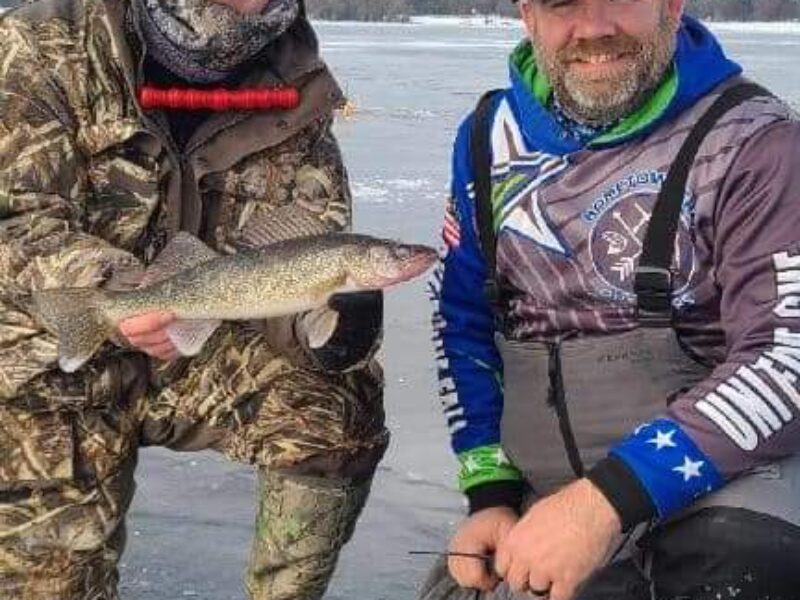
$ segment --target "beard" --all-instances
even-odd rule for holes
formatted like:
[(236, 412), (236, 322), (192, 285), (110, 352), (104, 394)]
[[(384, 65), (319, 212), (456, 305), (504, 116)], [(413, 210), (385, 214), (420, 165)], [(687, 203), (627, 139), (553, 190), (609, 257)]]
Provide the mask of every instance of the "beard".
[[(591, 40), (581, 40), (570, 46), (552, 53), (543, 48), (534, 36), (533, 43), (537, 63), (548, 79), (560, 107), (573, 119), (594, 127), (607, 126), (626, 116), (642, 105), (652, 91), (661, 82), (672, 60), (676, 44), (676, 22), (663, 12), (656, 30), (645, 38), (639, 38), (624, 34)], [(586, 74), (575, 68), (576, 63), (591, 63), (604, 56), (625, 56), (621, 66), (602, 72)]]

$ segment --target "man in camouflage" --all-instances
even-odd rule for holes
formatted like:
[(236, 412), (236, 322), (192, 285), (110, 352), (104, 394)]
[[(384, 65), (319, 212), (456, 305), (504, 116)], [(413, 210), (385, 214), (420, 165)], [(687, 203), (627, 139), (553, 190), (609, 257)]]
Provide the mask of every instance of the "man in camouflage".
[[(193, 232), (218, 252), (231, 253), (243, 247), (247, 227), (268, 225), (280, 233), (303, 231), (301, 225), (338, 231), (350, 225), (350, 195), (340, 153), (331, 131), (332, 112), (342, 101), (341, 91), (318, 56), (316, 41), (299, 0), (225, 0), (226, 7), (193, 0), (44, 0), (10, 12), (0, 18), (0, 597), (24, 600), (117, 599), (117, 563), (125, 542), (124, 518), (134, 490), (133, 474), (139, 446), (160, 445), (179, 450), (214, 449), (235, 460), (259, 466), (257, 526), (246, 586), (251, 599), (320, 599), (365, 501), (374, 469), (388, 442), (383, 420), (380, 370), (373, 358), (381, 330), (381, 298), (374, 295), (347, 304), (339, 300), (340, 323), (326, 344), (312, 351), (307, 340), (304, 315), (250, 324), (226, 323), (193, 359), (177, 357), (162, 332), (169, 315), (145, 315), (121, 326), (121, 344), (107, 344), (87, 367), (72, 375), (57, 369), (57, 343), (32, 312), (28, 297), (32, 290), (73, 286), (132, 287), (177, 230)], [(282, 84), (299, 88), (301, 104), (293, 110), (214, 113), (143, 111), (135, 99), (143, 83), (204, 87), (224, 85), (242, 88)]]

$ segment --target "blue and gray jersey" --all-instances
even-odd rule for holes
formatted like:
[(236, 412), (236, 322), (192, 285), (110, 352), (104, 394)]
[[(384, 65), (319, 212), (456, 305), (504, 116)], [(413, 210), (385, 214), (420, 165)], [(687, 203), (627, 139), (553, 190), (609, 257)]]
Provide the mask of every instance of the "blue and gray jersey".
[[(623, 460), (657, 505), (679, 510), (695, 501), (698, 485), (683, 493), (681, 479), (702, 478), (703, 489), (710, 492), (748, 469), (800, 450), (800, 137), (800, 123), (790, 109), (774, 98), (750, 99), (723, 117), (702, 145), (689, 178), (675, 249), (673, 305), (686, 350), (716, 366), (709, 378), (672, 399), (657, 427), (636, 430), (610, 450)], [(512, 56), (511, 87), (495, 97), (491, 122), (492, 199), (498, 243), (497, 274), (504, 291), (504, 311), (511, 339), (522, 341), (612, 335), (637, 328), (632, 281), (652, 207), (674, 157), (694, 123), (724, 86), (738, 78), (741, 69), (726, 58), (711, 34), (696, 21), (684, 17), (672, 70), (653, 100), (636, 116), (586, 144), (565, 132), (547, 108), (547, 101), (535, 79), (530, 46), (523, 43)], [(454, 148), (451, 195), (443, 230), (447, 251), (434, 278), (436, 350), (439, 361), (440, 395), (461, 468), (460, 483), (465, 492), (483, 484), (521, 478), (500, 447), (500, 421), (503, 409), (503, 365), (495, 345), (492, 312), (482, 292), (486, 269), (476, 230), (469, 118), (461, 125)], [(674, 456), (691, 456), (691, 464), (670, 462), (651, 450), (655, 444), (676, 449)]]

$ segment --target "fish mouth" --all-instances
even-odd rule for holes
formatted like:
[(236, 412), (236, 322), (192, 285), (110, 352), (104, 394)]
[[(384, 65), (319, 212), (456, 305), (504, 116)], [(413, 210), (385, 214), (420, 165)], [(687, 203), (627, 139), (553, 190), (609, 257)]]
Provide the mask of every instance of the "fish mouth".
[(367, 269), (358, 269), (350, 275), (355, 285), (362, 289), (384, 289), (413, 279), (423, 274), (439, 260), (439, 253), (432, 247), (421, 245), (402, 245), (389, 257), (384, 256), (377, 258)]
[(400, 269), (403, 279), (410, 279), (421, 275), (431, 268), (438, 259), (438, 254), (435, 249), (425, 246), (415, 246), (413, 256), (404, 261)]
[(411, 280), (423, 274), (432, 267), (439, 257), (437, 251), (431, 247), (418, 245), (405, 247), (408, 251), (402, 259), (395, 258), (394, 263), (387, 270), (375, 271), (368, 276), (360, 278), (359, 284), (365, 288), (376, 289), (382, 289)]

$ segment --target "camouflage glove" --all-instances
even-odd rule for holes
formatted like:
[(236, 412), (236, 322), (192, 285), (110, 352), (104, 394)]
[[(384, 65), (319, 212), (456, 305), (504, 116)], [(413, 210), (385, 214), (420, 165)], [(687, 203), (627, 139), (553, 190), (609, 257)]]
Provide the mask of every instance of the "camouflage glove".
[(383, 295), (381, 291), (363, 292), (333, 295), (328, 302), (328, 307), (339, 314), (337, 325), (331, 336), (321, 347), (309, 350), (315, 360), (325, 370), (342, 372), (358, 368), (371, 358), (381, 341), (383, 314)]

